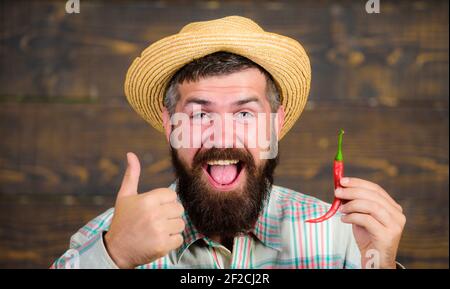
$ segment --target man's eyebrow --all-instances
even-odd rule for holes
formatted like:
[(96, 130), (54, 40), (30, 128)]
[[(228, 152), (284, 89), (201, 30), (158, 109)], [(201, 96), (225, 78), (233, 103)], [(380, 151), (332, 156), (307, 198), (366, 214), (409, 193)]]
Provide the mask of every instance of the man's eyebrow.
[(233, 103), (233, 105), (238, 106), (240, 106), (251, 102), (255, 102), (260, 105), (261, 105), (261, 103), (259, 99), (260, 98), (254, 97), (250, 97), (248, 98), (244, 98), (246, 99), (239, 100)]
[(185, 107), (189, 105), (190, 104), (197, 104), (201, 105), (208, 106), (211, 104), (211, 101), (204, 99), (195, 97), (191, 97), (193, 98), (188, 99), (185, 103), (183, 107)]
[[(183, 107), (185, 107), (189, 105), (190, 104), (197, 104), (207, 106), (211, 105), (212, 103), (211, 101), (201, 98), (196, 97), (192, 97), (186, 101)], [(248, 103), (252, 102), (256, 102), (257, 104), (261, 106), (262, 105), (260, 99), (257, 97), (252, 96), (247, 98), (236, 101), (231, 104), (234, 106), (241, 106)]]

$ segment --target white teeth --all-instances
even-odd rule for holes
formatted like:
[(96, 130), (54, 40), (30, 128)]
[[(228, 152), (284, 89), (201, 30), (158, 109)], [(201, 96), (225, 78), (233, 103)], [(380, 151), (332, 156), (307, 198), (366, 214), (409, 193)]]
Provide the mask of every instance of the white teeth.
[(240, 161), (238, 160), (216, 160), (214, 161), (210, 161), (206, 163), (209, 165), (229, 165), (236, 164)]

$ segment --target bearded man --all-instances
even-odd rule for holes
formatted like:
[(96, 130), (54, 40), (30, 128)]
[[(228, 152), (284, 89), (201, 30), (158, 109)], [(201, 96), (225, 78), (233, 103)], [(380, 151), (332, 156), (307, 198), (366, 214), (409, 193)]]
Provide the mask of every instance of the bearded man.
[(393, 268), (400, 266), (395, 260), (405, 220), (401, 207), (377, 184), (354, 177), (342, 178), (342, 189), (335, 190), (335, 196), (346, 201), (339, 213), (322, 223), (309, 223), (305, 221), (317, 217), (328, 211), (329, 205), (313, 197), (273, 184), (273, 176), (278, 160), (278, 141), (289, 131), (305, 107), (310, 87), (311, 73), (309, 58), (300, 43), (290, 38), (265, 31), (249, 18), (232, 16), (219, 19), (188, 24), (178, 33), (160, 40), (150, 46), (132, 63), (125, 80), (125, 95), (135, 111), (155, 128), (164, 133), (167, 140), (177, 181), (167, 188), (157, 188), (147, 192), (138, 193), (140, 166), (138, 158), (134, 153), (127, 153), (128, 166), (114, 208), (107, 211), (83, 227), (72, 237), (69, 251), (55, 262), (52, 267), (63, 268), (71, 262), (82, 268), (364, 268), (368, 267)]

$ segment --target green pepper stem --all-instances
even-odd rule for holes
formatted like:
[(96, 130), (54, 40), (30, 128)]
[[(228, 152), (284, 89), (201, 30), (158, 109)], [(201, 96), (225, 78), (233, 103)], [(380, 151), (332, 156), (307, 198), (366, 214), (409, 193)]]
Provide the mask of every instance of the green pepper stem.
[(342, 130), (341, 128), (339, 132), (338, 143), (338, 147), (337, 152), (335, 158), (336, 161), (343, 161), (342, 148), (342, 140), (344, 132), (343, 128)]

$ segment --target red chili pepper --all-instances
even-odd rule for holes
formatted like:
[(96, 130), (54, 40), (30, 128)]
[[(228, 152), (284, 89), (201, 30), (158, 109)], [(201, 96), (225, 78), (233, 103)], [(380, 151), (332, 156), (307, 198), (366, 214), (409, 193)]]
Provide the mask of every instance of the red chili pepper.
[[(342, 151), (342, 137), (345, 132), (341, 129), (339, 132), (338, 145), (338, 149), (334, 161), (334, 186), (335, 190), (342, 187), (340, 184), (340, 181), (343, 176), (344, 171), (344, 167)], [(318, 223), (326, 220), (332, 217), (338, 210), (342, 202), (341, 199), (335, 197), (331, 206), (327, 213), (320, 217), (319, 218), (307, 220), (306, 222), (313, 223)]]

